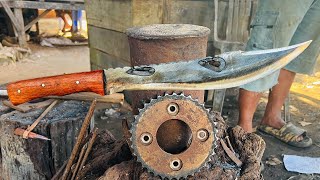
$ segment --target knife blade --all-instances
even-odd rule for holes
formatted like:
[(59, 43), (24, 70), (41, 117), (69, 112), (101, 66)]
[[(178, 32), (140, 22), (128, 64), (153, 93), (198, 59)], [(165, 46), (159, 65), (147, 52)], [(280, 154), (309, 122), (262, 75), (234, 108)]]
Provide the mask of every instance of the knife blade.
[(78, 73), (47, 77), (20, 81), (8, 84), (7, 89), (9, 98), (12, 103), (16, 105), (38, 98), (53, 95), (60, 96), (80, 92), (93, 92), (102, 95), (112, 94), (126, 90), (202, 90), (221, 89), (239, 86), (261, 78), (274, 72), (282, 68), (305, 50), (312, 41), (308, 41), (303, 43), (287, 47), (275, 49), (244, 52), (238, 51), (224, 53), (214, 57), (210, 57), (188, 61), (180, 61), (172, 63), (158, 64), (133, 67), (127, 67), (94, 71), (90, 72)]

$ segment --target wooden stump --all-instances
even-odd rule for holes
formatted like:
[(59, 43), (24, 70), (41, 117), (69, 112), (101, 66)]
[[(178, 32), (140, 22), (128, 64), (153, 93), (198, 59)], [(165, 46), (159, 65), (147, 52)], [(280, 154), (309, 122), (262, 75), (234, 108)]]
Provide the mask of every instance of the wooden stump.
[(25, 129), (36, 120), (45, 109), (40, 109), (25, 113), (15, 111), (5, 114), (0, 117), (0, 121), (1, 125), (0, 130), (0, 139), (2, 158), (2, 172), (1, 174), (4, 179), (16, 180), (25, 179), (31, 179), (35, 180), (40, 179), (50, 179), (69, 157), (81, 126), (89, 107), (88, 103), (76, 101), (62, 101), (53, 108), (41, 121), (33, 131), (34, 132), (47, 137), (51, 139), (51, 141), (47, 141), (36, 139), (24, 139), (13, 134), (14, 129), (19, 127)]
[[(0, 116), (9, 112), (10, 112), (10, 108), (6, 106), (5, 107), (2, 103), (2, 101), (0, 101)], [(1, 141), (0, 143), (0, 173), (2, 176), (2, 160), (1, 145)], [(2, 178), (4, 177), (0, 176), (0, 180), (2, 180)], [(0, 88), (1, 90), (1, 85)]]

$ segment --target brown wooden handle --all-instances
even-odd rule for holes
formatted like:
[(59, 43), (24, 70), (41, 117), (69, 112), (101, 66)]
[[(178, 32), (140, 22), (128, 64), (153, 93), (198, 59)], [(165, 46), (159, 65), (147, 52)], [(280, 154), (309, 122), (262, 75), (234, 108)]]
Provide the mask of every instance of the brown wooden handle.
[(104, 74), (102, 70), (96, 71), (70, 74), (47, 77), (28, 80), (19, 81), (14, 83), (10, 83), (7, 87), (8, 95), (11, 102), (15, 105), (21, 104), (37, 98), (39, 98), (54, 95), (61, 96), (78, 92), (93, 92), (101, 95), (105, 95), (104, 82)]

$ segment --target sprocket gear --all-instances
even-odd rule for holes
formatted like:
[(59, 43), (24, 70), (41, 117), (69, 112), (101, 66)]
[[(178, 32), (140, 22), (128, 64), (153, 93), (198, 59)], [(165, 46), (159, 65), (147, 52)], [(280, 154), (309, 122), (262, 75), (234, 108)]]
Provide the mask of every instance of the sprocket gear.
[(132, 124), (130, 131), (132, 135), (131, 140), (133, 150), (138, 162), (151, 173), (164, 179), (179, 179), (194, 175), (194, 173), (199, 172), (203, 167), (207, 167), (207, 164), (214, 153), (217, 139), (216, 135), (217, 131), (216, 124), (213, 120), (213, 115), (201, 104), (196, 100), (192, 99), (190, 96), (178, 95), (174, 93), (173, 95), (158, 96), (157, 99), (153, 99), (148, 103), (144, 104), (144, 108), (139, 110), (139, 114), (135, 118), (135, 120)]

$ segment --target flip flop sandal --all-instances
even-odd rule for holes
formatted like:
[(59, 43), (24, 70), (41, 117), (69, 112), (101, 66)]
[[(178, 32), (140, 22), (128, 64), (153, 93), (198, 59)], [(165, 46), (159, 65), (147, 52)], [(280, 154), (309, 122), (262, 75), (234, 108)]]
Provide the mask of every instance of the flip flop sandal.
[[(296, 126), (291, 123), (286, 123), (281, 129), (277, 129), (267, 125), (259, 125), (258, 128), (261, 132), (271, 135), (284, 142), (290, 145), (297, 147), (303, 147), (301, 148), (310, 147), (312, 144), (312, 139), (306, 135), (306, 131)], [(300, 141), (296, 141), (297, 137), (298, 137), (301, 136), (304, 138)]]

